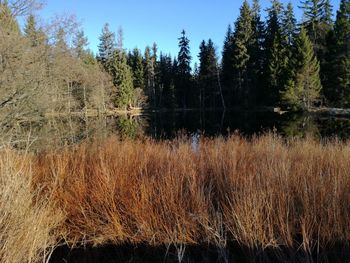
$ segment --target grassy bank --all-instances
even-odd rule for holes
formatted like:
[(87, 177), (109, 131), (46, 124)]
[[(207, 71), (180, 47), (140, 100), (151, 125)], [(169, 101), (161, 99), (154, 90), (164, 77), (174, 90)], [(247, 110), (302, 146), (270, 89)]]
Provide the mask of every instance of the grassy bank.
[(49, 256), (50, 249), (61, 243), (78, 246), (84, 244), (97, 246), (109, 244), (140, 244), (154, 246), (175, 244), (176, 246), (209, 244), (223, 249), (230, 241), (251, 249), (283, 248), (291, 251), (302, 250), (309, 256), (314, 251), (337, 244), (348, 245), (350, 238), (350, 143), (333, 141), (320, 143), (311, 139), (285, 141), (274, 135), (267, 135), (249, 140), (234, 136), (228, 138), (204, 139), (195, 145), (188, 139), (158, 142), (150, 140), (123, 141), (113, 138), (107, 140), (33, 154), (26, 154), (3, 147), (0, 154), (0, 179), (2, 190), (0, 196), (1, 213), (0, 224), (0, 257), (3, 262), (23, 262), (30, 254), (32, 259)]

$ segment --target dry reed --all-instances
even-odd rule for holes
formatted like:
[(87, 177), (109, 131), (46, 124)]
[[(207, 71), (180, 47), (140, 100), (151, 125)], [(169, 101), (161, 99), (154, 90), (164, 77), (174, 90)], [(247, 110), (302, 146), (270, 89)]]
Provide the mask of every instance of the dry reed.
[[(70, 245), (136, 244), (140, 243), (152, 245), (169, 244), (211, 244), (222, 248), (232, 241), (252, 249), (286, 247), (292, 249), (302, 248), (307, 253), (311, 253), (315, 246), (324, 247), (338, 243), (347, 244), (350, 238), (350, 143), (335, 141), (322, 143), (311, 139), (286, 141), (275, 135), (269, 134), (249, 140), (236, 136), (227, 138), (201, 139), (195, 148), (190, 140), (181, 138), (174, 141), (157, 142), (152, 140), (119, 140), (115, 138), (24, 156), (19, 155), (7, 150), (0, 154), (1, 166), (1, 184), (6, 193), (0, 193), (1, 210), (9, 211), (10, 218), (2, 215), (0, 219), (1, 242), (0, 257), (12, 259), (11, 248), (17, 246), (26, 253), (33, 250), (25, 247), (34, 243), (28, 239), (18, 238), (25, 236), (38, 240), (35, 251), (44, 251), (62, 237)], [(29, 180), (32, 198), (19, 192), (19, 185), (25, 185), (24, 191), (29, 191)], [(11, 173), (11, 183), (5, 182)], [(23, 198), (20, 206), (17, 202), (17, 198)], [(32, 222), (42, 222), (34, 226)]]

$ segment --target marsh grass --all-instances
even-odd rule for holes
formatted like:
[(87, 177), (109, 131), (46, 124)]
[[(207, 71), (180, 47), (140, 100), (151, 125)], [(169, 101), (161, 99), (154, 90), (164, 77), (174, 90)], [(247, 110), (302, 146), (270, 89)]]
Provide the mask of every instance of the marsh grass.
[(0, 220), (1, 241), (0, 254), (4, 262), (22, 262), (10, 253), (13, 247), (24, 255), (41, 256), (59, 241), (73, 247), (85, 245), (98, 246), (107, 245), (140, 244), (153, 246), (172, 245), (178, 250), (179, 260), (183, 254), (184, 246), (209, 245), (224, 249), (230, 241), (254, 251), (284, 248), (291, 251), (302, 251), (307, 257), (318, 251), (337, 244), (348, 245), (350, 238), (350, 143), (335, 141), (321, 142), (308, 138), (300, 140), (285, 140), (272, 133), (247, 140), (238, 136), (210, 139), (200, 139), (196, 148), (188, 138), (158, 142), (150, 139), (138, 140), (120, 140), (116, 138), (26, 155), (7, 149), (0, 154), (2, 192), (0, 196), (2, 213)]

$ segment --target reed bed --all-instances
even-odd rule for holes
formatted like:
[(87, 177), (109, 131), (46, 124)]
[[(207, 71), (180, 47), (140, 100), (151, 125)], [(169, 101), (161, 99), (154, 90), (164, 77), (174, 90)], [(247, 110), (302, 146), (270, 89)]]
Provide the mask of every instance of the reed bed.
[(109, 244), (146, 244), (152, 246), (173, 244), (178, 247), (185, 245), (212, 245), (224, 249), (230, 241), (251, 249), (286, 248), (292, 250), (301, 250), (311, 255), (315, 249), (330, 247), (337, 244), (349, 245), (350, 236), (350, 143), (335, 141), (321, 142), (310, 138), (298, 140), (285, 140), (274, 134), (268, 134), (248, 140), (236, 135), (227, 138), (201, 139), (195, 146), (188, 137), (159, 142), (150, 139), (122, 140), (115, 138), (32, 154), (26, 154), (7, 149), (0, 152), (0, 179), (2, 190), (0, 197), (1, 210), (7, 212), (0, 215), (0, 258), (6, 259), (0, 262), (23, 262), (10, 253), (13, 247), (25, 255), (45, 256), (51, 248), (60, 243), (76, 246), (88, 245), (97, 246)]

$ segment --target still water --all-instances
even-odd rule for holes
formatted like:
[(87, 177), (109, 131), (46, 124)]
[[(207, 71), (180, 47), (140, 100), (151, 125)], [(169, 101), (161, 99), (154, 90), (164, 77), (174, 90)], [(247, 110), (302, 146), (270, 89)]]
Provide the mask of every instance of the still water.
[(12, 135), (11, 140), (16, 142), (20, 145), (29, 141), (36, 147), (40, 148), (52, 145), (58, 146), (76, 143), (81, 141), (101, 138), (102, 139), (114, 135), (126, 138), (130, 138), (151, 137), (157, 139), (170, 139), (182, 134), (188, 135), (194, 137), (198, 135), (213, 137), (222, 135), (225, 136), (234, 132), (238, 132), (243, 136), (251, 136), (273, 131), (286, 137), (299, 137), (312, 136), (318, 138), (329, 138), (338, 137), (339, 139), (346, 140), (350, 138), (350, 118), (338, 118), (326, 116), (293, 114), (285, 114), (281, 115), (277, 113), (269, 112), (225, 111), (227, 112), (213, 111), (208, 112), (192, 111), (185, 111), (181, 112), (159, 112), (151, 113), (140, 116), (129, 116), (90, 118), (82, 118), (78, 117), (70, 118), (53, 118), (38, 122), (20, 124)]

